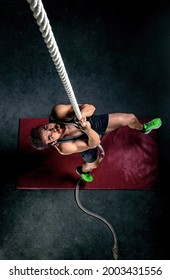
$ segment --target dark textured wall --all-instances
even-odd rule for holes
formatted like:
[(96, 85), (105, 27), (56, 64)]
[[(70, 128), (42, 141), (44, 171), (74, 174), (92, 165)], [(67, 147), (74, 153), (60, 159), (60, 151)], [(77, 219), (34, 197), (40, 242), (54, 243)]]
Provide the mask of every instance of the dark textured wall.
[[(160, 170), (161, 182), (159, 191), (81, 191), (81, 202), (88, 208), (109, 220), (113, 225), (117, 233), (120, 249), (120, 259), (169, 259), (167, 222), (169, 206), (168, 197), (168, 178), (170, 163), (170, 153), (169, 149), (170, 131), (169, 127), (170, 99), (169, 91), (170, 85), (170, 5), (164, 1), (139, 1), (135, 4), (113, 1), (112, 5), (107, 1), (100, 2), (93, 0), (89, 1), (67, 0), (44, 0), (43, 2), (76, 96), (79, 103), (91, 103), (95, 105), (98, 113), (115, 112), (132, 112), (141, 117), (162, 117), (163, 125), (159, 131), (160, 161)], [(107, 228), (100, 222), (84, 214), (76, 205), (73, 191), (43, 191), (17, 190), (16, 185), (18, 130), (19, 118), (38, 117), (47, 117), (53, 105), (59, 103), (69, 103), (69, 101), (28, 4), (26, 0), (8, 0), (0, 2), (0, 26), (1, 30), (0, 49), (0, 112), (1, 116), (0, 129), (1, 186), (0, 191), (0, 259), (111, 259), (112, 238)]]

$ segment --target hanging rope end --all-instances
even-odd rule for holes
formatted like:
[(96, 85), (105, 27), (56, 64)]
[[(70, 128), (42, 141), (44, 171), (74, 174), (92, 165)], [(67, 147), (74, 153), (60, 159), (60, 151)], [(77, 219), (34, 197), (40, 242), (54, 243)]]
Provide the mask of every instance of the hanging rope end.
[(115, 260), (117, 260), (119, 257), (118, 250), (119, 252), (118, 247), (114, 246), (112, 250), (113, 258)]

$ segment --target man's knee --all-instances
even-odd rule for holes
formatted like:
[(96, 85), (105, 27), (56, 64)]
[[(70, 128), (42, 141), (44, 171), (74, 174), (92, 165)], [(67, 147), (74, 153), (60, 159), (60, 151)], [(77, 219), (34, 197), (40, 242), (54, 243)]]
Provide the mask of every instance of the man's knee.
[(94, 169), (98, 167), (99, 165), (99, 161), (98, 160), (96, 161), (93, 163), (92, 162), (93, 166)]
[(131, 113), (129, 113), (128, 116), (128, 120), (129, 124), (131, 124), (135, 123), (137, 119), (135, 115)]
[(98, 159), (95, 161), (90, 163), (86, 162), (83, 164), (83, 170), (90, 171), (90, 172), (95, 169), (99, 166), (99, 160)]

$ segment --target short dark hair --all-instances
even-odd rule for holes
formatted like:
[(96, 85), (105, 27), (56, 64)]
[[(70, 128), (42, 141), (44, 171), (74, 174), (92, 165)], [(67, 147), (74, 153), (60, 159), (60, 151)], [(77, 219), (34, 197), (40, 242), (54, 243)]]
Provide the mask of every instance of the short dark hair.
[(43, 144), (41, 138), (40, 134), (39, 129), (41, 126), (42, 125), (38, 126), (34, 128), (31, 129), (30, 134), (30, 142), (33, 147), (37, 149), (44, 149), (48, 147), (48, 145)]

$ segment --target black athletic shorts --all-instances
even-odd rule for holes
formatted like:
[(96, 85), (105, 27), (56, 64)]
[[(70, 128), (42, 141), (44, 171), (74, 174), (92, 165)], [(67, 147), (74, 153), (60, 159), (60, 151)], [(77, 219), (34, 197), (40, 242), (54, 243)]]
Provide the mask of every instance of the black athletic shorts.
[[(108, 124), (108, 118), (109, 118), (108, 114), (103, 114), (99, 115), (94, 115), (86, 119), (90, 122), (92, 129), (98, 133), (100, 137), (101, 138), (105, 132), (107, 128)], [(98, 149), (96, 148), (94, 148), (80, 153), (84, 161), (87, 162), (91, 163), (97, 160), (98, 154)]]

